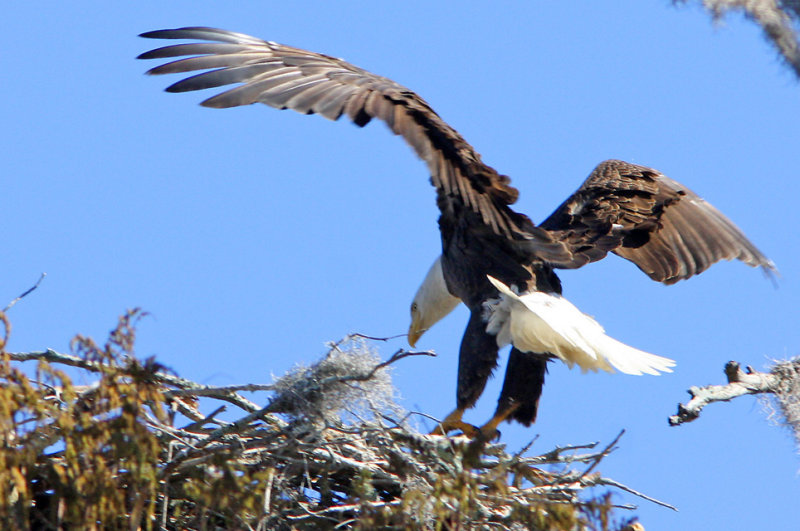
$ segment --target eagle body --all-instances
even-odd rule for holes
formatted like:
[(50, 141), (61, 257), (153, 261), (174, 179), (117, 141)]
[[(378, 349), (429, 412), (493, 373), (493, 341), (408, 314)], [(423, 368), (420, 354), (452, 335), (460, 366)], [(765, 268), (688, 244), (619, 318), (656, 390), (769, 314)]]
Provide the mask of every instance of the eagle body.
[(549, 359), (559, 359), (587, 370), (618, 370), (631, 374), (668, 372), (672, 361), (634, 349), (607, 336), (600, 325), (563, 299), (556, 269), (574, 269), (603, 258), (611, 252), (631, 261), (654, 281), (671, 284), (698, 274), (719, 260), (737, 260), (772, 272), (774, 266), (727, 217), (686, 187), (654, 169), (617, 160), (602, 161), (576, 191), (539, 225), (511, 207), (519, 195), (508, 178), (483, 162), (479, 154), (416, 93), (387, 78), (366, 71), (341, 59), (207, 26), (146, 32), (142, 37), (193, 41), (155, 49), (140, 55), (141, 59), (170, 59), (147, 72), (153, 74), (200, 72), (168, 86), (167, 92), (185, 92), (234, 85), (202, 102), (205, 107), (224, 108), (258, 103), (336, 120), (344, 115), (360, 127), (377, 118), (408, 143), (427, 166), (438, 206), (442, 253), (430, 269), (412, 302), (409, 342), (413, 346), (422, 334), (463, 301), (471, 313), (460, 347), (456, 409), (442, 422), (441, 433), (452, 429), (475, 430), (461, 421), (464, 411), (475, 403), (497, 364), (498, 349), (509, 342), (512, 347), (495, 416), (479, 432), (491, 433), (500, 421), (513, 419), (527, 425), (534, 421)]

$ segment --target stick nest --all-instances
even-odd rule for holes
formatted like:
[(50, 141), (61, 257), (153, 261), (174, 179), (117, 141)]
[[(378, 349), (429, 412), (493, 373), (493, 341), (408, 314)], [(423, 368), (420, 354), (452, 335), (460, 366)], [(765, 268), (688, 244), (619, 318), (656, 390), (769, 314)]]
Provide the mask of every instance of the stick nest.
[[(422, 435), (409, 424), (409, 416), (395, 402), (389, 366), (405, 357), (431, 354), (399, 351), (382, 363), (370, 343), (355, 335), (332, 345), (324, 359), (309, 367), (298, 367), (272, 383), (212, 388), (177, 376), (152, 359), (141, 360), (134, 355), (135, 324), (143, 315), (134, 310), (123, 316), (103, 346), (79, 335), (73, 342), (72, 355), (52, 351), (8, 353), (0, 346), (0, 528), (17, 529), (348, 529), (621, 529), (631, 521), (616, 523), (609, 487), (640, 494), (594, 471), (619, 439), (599, 450), (594, 444), (559, 447), (539, 455), (528, 455), (529, 448), (510, 454), (502, 444), (483, 444), (464, 438)], [(16, 363), (34, 360), (38, 362), (33, 376)], [(244, 393), (269, 393), (260, 406)], [(88, 385), (74, 385), (67, 373), (77, 373)], [(606, 486), (600, 495), (588, 495), (587, 487)], [(10, 329), (1, 312), (0, 327)]]

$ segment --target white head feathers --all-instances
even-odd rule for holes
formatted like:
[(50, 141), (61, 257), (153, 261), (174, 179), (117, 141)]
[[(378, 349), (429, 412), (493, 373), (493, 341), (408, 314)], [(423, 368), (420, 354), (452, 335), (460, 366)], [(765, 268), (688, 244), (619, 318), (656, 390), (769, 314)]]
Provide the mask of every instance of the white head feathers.
[(413, 347), (421, 335), (453, 310), (461, 301), (449, 293), (443, 274), (440, 255), (429, 270), (422, 284), (419, 288), (413, 300), (411, 307), (411, 323), (408, 334), (409, 344)]

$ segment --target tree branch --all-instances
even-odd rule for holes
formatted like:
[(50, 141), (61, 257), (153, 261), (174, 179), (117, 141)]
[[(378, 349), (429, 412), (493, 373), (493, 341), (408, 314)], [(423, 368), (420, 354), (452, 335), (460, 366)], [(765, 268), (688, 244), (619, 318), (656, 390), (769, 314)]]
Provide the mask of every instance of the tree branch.
[[(182, 391), (170, 391), (177, 396), (206, 396), (223, 400), (235, 405), (248, 412), (258, 411), (260, 407), (238, 394), (234, 390), (263, 390), (264, 386), (259, 386), (252, 384), (227, 388), (220, 388), (199, 384), (190, 380), (166, 373), (158, 370), (154, 375), (154, 379), (158, 382), (176, 387)], [(10, 360), (22, 362), (35, 360), (72, 366), (93, 372), (102, 372), (104, 367), (103, 363), (84, 359), (76, 356), (61, 353), (51, 349), (40, 351), (21, 353), (7, 353)]]
[(693, 386), (688, 391), (692, 398), (685, 404), (678, 404), (678, 414), (669, 417), (669, 424), (675, 426), (695, 420), (699, 416), (702, 409), (710, 403), (722, 401), (729, 401), (739, 396), (766, 393), (775, 393), (779, 387), (780, 379), (776, 374), (754, 371), (749, 365), (744, 372), (739, 363), (734, 361), (729, 361), (725, 366), (724, 371), (729, 383), (725, 385), (711, 385), (700, 387)]
[(15, 304), (28, 295), (36, 289), (37, 289), (46, 276), (47, 275), (44, 271), (40, 276), (36, 283), (30, 288), (14, 299), (1, 311), (4, 313), (8, 312)]

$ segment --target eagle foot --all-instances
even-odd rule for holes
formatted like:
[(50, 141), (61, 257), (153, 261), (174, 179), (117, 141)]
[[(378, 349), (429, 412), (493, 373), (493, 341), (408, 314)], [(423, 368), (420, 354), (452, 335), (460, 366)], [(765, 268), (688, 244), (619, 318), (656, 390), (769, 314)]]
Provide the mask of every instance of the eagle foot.
[(510, 416), (519, 408), (520, 404), (518, 403), (511, 403), (511, 404), (501, 408), (499, 408), (491, 419), (478, 429), (478, 433), (476, 437), (485, 442), (494, 442), (500, 439), (501, 433), (497, 428), (500, 423), (509, 419)]
[(453, 431), (461, 431), (465, 436), (475, 439), (480, 433), (480, 428), (477, 427), (471, 424), (466, 423), (459, 419), (457, 420), (446, 420), (439, 424), (437, 426), (430, 434), (444, 436)]
[(445, 417), (443, 421), (437, 425), (435, 429), (429, 434), (434, 435), (446, 436), (450, 432), (459, 430), (466, 436), (474, 439), (480, 431), (478, 427), (464, 422), (462, 418), (464, 411), (463, 409), (457, 408)]
[(477, 432), (473, 438), (475, 439), (479, 439), (483, 442), (487, 443), (496, 442), (501, 438), (501, 431), (493, 427), (488, 427), (485, 425), (477, 429)]

